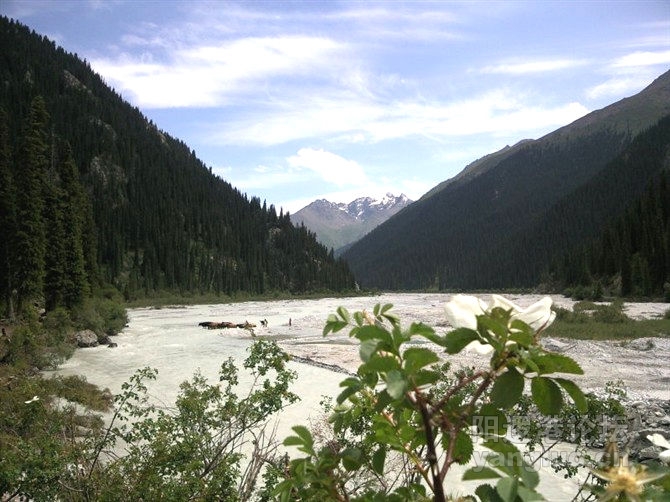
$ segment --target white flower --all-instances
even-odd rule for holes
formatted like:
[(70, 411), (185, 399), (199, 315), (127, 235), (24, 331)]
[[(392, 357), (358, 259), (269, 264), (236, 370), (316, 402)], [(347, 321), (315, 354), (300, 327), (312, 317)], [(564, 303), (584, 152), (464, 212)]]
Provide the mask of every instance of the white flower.
[(522, 321), (530, 326), (536, 331), (551, 324), (556, 317), (556, 313), (551, 309), (552, 301), (550, 297), (545, 297), (526, 308), (523, 309), (507, 299), (498, 295), (492, 295), (492, 304), (491, 309), (499, 307), (512, 312), (510, 321), (517, 319)]
[(651, 443), (664, 449), (658, 456), (659, 460), (667, 464), (670, 464), (670, 443), (665, 437), (658, 433), (654, 433), (656, 434), (646, 436)]
[(475, 351), (479, 354), (485, 355), (493, 351), (493, 347), (489, 344), (484, 344), (478, 341), (472, 341), (463, 349), (467, 352)]
[(476, 316), (481, 315), (487, 312), (488, 306), (484, 301), (474, 296), (458, 294), (453, 297), (445, 306), (445, 311), (447, 319), (450, 325), (455, 328), (459, 328), (463, 327), (474, 330), (477, 328), (477, 321)]
[[(445, 306), (445, 314), (450, 325), (455, 328), (465, 328), (476, 330), (477, 326), (477, 316), (492, 312), (494, 308), (498, 307), (511, 312), (510, 323), (515, 320), (520, 320), (527, 324), (536, 331), (547, 326), (552, 323), (556, 315), (551, 309), (552, 301), (550, 297), (545, 297), (524, 309), (505, 298), (499, 295), (492, 295), (492, 301), (490, 305), (475, 296), (458, 294), (454, 296)], [(474, 340), (465, 349), (466, 351), (473, 350), (481, 354), (485, 354), (494, 350), (491, 346)]]
[(36, 394), (35, 396), (29, 400), (23, 402), (26, 404), (30, 404), (39, 400), (39, 398)]

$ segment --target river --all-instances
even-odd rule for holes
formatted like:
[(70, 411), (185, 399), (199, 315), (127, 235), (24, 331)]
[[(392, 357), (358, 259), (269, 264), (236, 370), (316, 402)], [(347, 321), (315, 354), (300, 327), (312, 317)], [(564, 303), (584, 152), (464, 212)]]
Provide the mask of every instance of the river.
[[(158, 369), (158, 379), (149, 385), (149, 396), (154, 403), (170, 406), (176, 398), (179, 384), (188, 379), (198, 370), (212, 381), (216, 381), (221, 363), (231, 357), (240, 362), (246, 357), (248, 347), (254, 342), (251, 333), (244, 329), (208, 330), (197, 325), (203, 321), (228, 321), (236, 323), (248, 322), (257, 325), (253, 330), (256, 337), (275, 339), (290, 353), (354, 370), (358, 364), (357, 345), (348, 338), (346, 331), (323, 338), (322, 330), (328, 315), (341, 305), (352, 311), (366, 309), (370, 311), (375, 303), (392, 303), (403, 323), (424, 322), (441, 330), (447, 330), (442, 311), (449, 294), (385, 294), (380, 296), (336, 299), (256, 301), (238, 303), (181, 307), (130, 309), (128, 326), (112, 340), (119, 345), (114, 349), (103, 346), (78, 350), (57, 372), (64, 375), (75, 374), (84, 375), (88, 381), (117, 393), (137, 368), (148, 366)], [(290, 362), (291, 367), (299, 374), (293, 389), (302, 399), (283, 412), (278, 424), (278, 437), (282, 438), (289, 434), (291, 426), (299, 424), (308, 425), (323, 418), (319, 403), (323, 396), (335, 397), (339, 392), (339, 382), (344, 378), (343, 374), (309, 364)], [(541, 484), (539, 489), (549, 500), (566, 501), (576, 489), (574, 482), (557, 475), (546, 465), (541, 470)], [(531, 304), (538, 297), (530, 295), (513, 298), (521, 305)], [(472, 488), (453, 477), (453, 486), (461, 491)], [(557, 296), (553, 300), (561, 306), (570, 306), (571, 301)], [(267, 320), (267, 326), (262, 326), (260, 320)]]

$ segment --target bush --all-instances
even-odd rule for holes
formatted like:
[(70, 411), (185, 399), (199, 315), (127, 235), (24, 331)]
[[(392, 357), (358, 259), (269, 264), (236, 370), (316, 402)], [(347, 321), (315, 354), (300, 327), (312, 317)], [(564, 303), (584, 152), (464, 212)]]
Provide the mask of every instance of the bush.
[(118, 334), (125, 326), (128, 321), (127, 314), (124, 305), (119, 301), (106, 298), (92, 298), (84, 301), (82, 305), (74, 309), (72, 313), (75, 325), (77, 329), (90, 329), (100, 336)]
[(595, 321), (610, 324), (631, 322), (631, 320), (623, 311), (623, 304), (620, 300), (608, 305), (598, 305), (592, 315), (592, 316)]

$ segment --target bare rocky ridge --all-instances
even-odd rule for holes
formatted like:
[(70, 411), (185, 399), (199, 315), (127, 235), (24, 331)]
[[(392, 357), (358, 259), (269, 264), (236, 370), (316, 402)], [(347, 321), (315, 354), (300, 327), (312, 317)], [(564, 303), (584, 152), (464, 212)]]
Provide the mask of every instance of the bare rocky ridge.
[(328, 248), (332, 248), (336, 251), (351, 244), (397, 213), (412, 202), (403, 194), (396, 196), (389, 193), (380, 200), (370, 197), (362, 197), (348, 203), (336, 203), (323, 199), (315, 201), (291, 215), (291, 221), (296, 225), (303, 224), (317, 235), (317, 239)]

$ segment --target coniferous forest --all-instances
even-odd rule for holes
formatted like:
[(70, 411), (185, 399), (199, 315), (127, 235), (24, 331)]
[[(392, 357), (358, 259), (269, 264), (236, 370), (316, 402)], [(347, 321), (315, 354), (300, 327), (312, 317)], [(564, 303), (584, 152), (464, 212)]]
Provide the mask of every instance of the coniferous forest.
[(660, 176), (670, 168), (670, 72), (666, 72), (640, 93), (592, 113), (538, 140), (523, 142), (472, 164), (456, 177), (444, 183), (355, 243), (343, 255), (364, 287), (403, 290), (431, 289), (437, 291), (523, 289), (542, 287), (545, 291), (573, 293), (578, 288), (580, 295), (666, 296), (670, 277), (667, 240), (668, 212), (663, 209)]
[(249, 197), (212, 173), (185, 144), (163, 132), (106, 85), (88, 64), (20, 24), (2, 17), (0, 21), (0, 82), (0, 150), (0, 217), (3, 236), (0, 285), (6, 308), (20, 310), (24, 304), (42, 298), (47, 309), (75, 304), (85, 295), (111, 284), (128, 299), (166, 292), (177, 294), (260, 294), (276, 291), (297, 293), (352, 290), (355, 282), (345, 262), (336, 260), (306, 229), (293, 227), (288, 215), (254, 197)]

